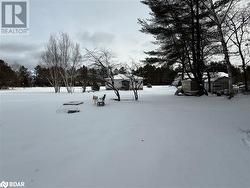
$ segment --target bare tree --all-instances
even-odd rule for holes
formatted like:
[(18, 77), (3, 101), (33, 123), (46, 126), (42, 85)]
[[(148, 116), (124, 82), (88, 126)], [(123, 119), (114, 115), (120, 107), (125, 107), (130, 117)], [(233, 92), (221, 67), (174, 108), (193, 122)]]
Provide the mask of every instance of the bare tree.
[(62, 81), (67, 90), (68, 94), (73, 92), (74, 81), (76, 76), (76, 70), (80, 64), (82, 60), (82, 56), (80, 50), (80, 45), (77, 43), (73, 44), (73, 43), (70, 39), (68, 34), (66, 33), (60, 33), (59, 38), (55, 35), (51, 35), (50, 39), (46, 47), (45, 52), (43, 52), (42, 56), (42, 60), (50, 70), (51, 80), (51, 84), (55, 87), (55, 91), (58, 92), (58, 86), (60, 86), (61, 82)]
[(69, 86), (72, 87), (73, 87), (76, 79), (79, 75), (78, 76), (78, 71), (77, 71), (80, 67), (83, 60), (83, 57), (81, 53), (80, 46), (78, 43), (74, 43), (76, 44), (73, 44), (72, 48), (71, 63), (70, 69), (68, 70), (69, 78)]
[(77, 70), (79, 67), (82, 61), (82, 56), (80, 50), (80, 45), (77, 43), (75, 43), (72, 47), (71, 61), (70, 62), (69, 70), (66, 70), (66, 71), (68, 75), (68, 88), (69, 86), (71, 93), (72, 91), (72, 89), (74, 85), (75, 79), (77, 76)]
[(60, 74), (62, 78), (64, 85), (66, 88), (68, 93), (72, 93), (72, 89), (69, 85), (69, 76), (67, 71), (70, 69), (70, 62), (71, 46), (72, 44), (68, 34), (64, 33), (60, 33), (60, 35), (58, 39), (58, 46), (60, 57), (60, 65), (61, 69), (60, 70)]
[(228, 45), (229, 37), (227, 40), (227, 36), (224, 29), (226, 24), (226, 20), (229, 14), (230, 10), (234, 7), (237, 2), (237, 0), (202, 0), (202, 2), (204, 6), (210, 12), (209, 17), (211, 20), (216, 26), (217, 31), (219, 39), (220, 40), (224, 56), (224, 58), (227, 68), (229, 79), (229, 98), (233, 97), (233, 86), (232, 71), (232, 67), (229, 54)]
[(117, 87), (115, 86), (114, 75), (114, 71), (116, 67), (116, 63), (115, 65), (113, 61), (113, 56), (110, 51), (104, 50), (95, 50), (93, 51), (86, 49), (87, 54), (86, 52), (85, 58), (89, 61), (92, 62), (92, 65), (97, 68), (101, 70), (103, 70), (103, 74), (100, 76), (102, 77), (101, 79), (106, 82), (106, 85), (111, 89), (112, 89), (117, 97), (117, 101), (119, 101), (121, 100), (119, 91)]
[(82, 57), (80, 50), (80, 45), (77, 43), (73, 44), (68, 34), (66, 33), (61, 33), (59, 38), (58, 39), (58, 45), (61, 59), (60, 63), (61, 69), (60, 73), (65, 86), (69, 94), (73, 92), (74, 80), (76, 76), (76, 70), (80, 63), (81, 63)]
[(42, 63), (49, 69), (50, 77), (47, 79), (54, 88), (55, 92), (56, 93), (60, 92), (61, 81), (60, 72), (60, 55), (59, 53), (57, 40), (55, 35), (51, 35), (48, 43), (45, 48), (45, 51), (42, 53), (41, 58)]
[(140, 90), (142, 85), (143, 85), (143, 80), (140, 80), (140, 77), (137, 76), (136, 73), (139, 68), (137, 64), (132, 60), (132, 66), (129, 67), (128, 65), (126, 68), (126, 74), (125, 74), (129, 79), (131, 88), (129, 88), (133, 91), (134, 97), (135, 100), (138, 101), (139, 97), (138, 91)]
[(248, 63), (246, 59), (247, 53), (247, 46), (248, 48), (247, 41), (247, 35), (249, 28), (250, 13), (249, 12), (249, 7), (237, 10), (235, 10), (232, 15), (228, 15), (228, 18), (227, 25), (230, 30), (230, 35), (233, 36), (229, 38), (230, 40), (234, 45), (237, 49), (237, 53), (236, 54), (240, 56), (242, 63), (243, 76), (244, 76), (245, 91), (248, 91), (247, 73), (246, 68), (247, 63)]

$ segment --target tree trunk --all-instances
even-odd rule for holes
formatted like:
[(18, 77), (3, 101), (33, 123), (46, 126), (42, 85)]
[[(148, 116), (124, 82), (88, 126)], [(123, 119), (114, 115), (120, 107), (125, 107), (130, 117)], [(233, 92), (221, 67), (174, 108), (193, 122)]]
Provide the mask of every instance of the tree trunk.
[[(196, 71), (197, 61), (196, 57), (195, 42), (195, 21), (194, 23), (195, 16), (193, 4), (193, 0), (191, 0), (191, 6), (190, 4), (191, 12), (191, 19), (193, 20), (191, 20), (192, 36), (191, 45), (192, 43), (191, 48), (193, 60), (193, 65), (196, 67), (194, 68)], [(196, 77), (195, 73), (193, 76), (196, 78)]]
[(245, 91), (248, 91), (248, 83), (247, 78), (246, 65), (244, 55), (243, 55), (241, 47), (239, 45), (238, 49), (239, 47), (239, 52), (242, 62), (243, 75), (244, 79)]
[(135, 100), (138, 101), (138, 94), (137, 90), (134, 90), (134, 92)]
[[(194, 72), (193, 71), (194, 80), (196, 83), (198, 87), (198, 96), (201, 96), (205, 94), (204, 85), (202, 78), (201, 66), (202, 62), (201, 57), (201, 35), (200, 26), (199, 7), (199, 1), (197, 0), (191, 0), (190, 9), (191, 7), (191, 21), (192, 35), (191, 48), (193, 60)], [(196, 8), (196, 11), (193, 9)], [(196, 23), (195, 21), (196, 19)]]
[(208, 80), (208, 92), (211, 92), (211, 79), (209, 71), (207, 72)]
[(82, 86), (82, 92), (85, 93), (86, 91), (86, 86)]
[(221, 42), (224, 55), (224, 58), (227, 68), (229, 80), (229, 99), (231, 99), (232, 98), (234, 94), (233, 93), (233, 86), (232, 71), (232, 67), (230, 61), (230, 59), (228, 51), (227, 45), (224, 38), (223, 32), (221, 26), (218, 25), (217, 28), (220, 35), (220, 38)]
[(60, 91), (60, 87), (58, 86), (54, 86), (55, 93), (59, 93)]
[(114, 90), (117, 97), (117, 101), (120, 101), (121, 100), (120, 97), (119, 91), (115, 89), (116, 90)]
[(201, 34), (200, 21), (199, 0), (195, 0), (196, 2), (196, 32), (197, 42), (196, 46), (197, 52), (196, 50), (197, 59), (196, 57), (197, 64), (196, 69), (197, 75), (197, 79), (199, 86), (199, 91), (200, 95), (204, 95), (205, 93), (204, 85), (202, 77), (203, 77), (201, 68), (203, 67), (203, 61), (201, 57)]
[(248, 86), (247, 73), (246, 69), (246, 65), (244, 63), (243, 68), (243, 73), (245, 85), (245, 91), (249, 92), (247, 91), (249, 91)]

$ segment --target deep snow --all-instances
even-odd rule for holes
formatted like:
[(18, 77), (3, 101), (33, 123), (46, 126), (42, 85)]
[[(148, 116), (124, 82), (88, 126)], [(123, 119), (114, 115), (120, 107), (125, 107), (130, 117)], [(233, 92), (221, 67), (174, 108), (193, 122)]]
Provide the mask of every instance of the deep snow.
[[(102, 97), (105, 92), (107, 96), (105, 107), (97, 107), (93, 105), (92, 99), (93, 93), (80, 93), (79, 87), (74, 94), (61, 93), (55, 95), (52, 88), (17, 89), (8, 91), (0, 91), (0, 177), (0, 181), (24, 181), (27, 188), (78, 188), (82, 187), (111, 188), (138, 188), (142, 187), (155, 188), (192, 188), (250, 188), (250, 148), (246, 141), (250, 140), (240, 129), (245, 130), (250, 129), (250, 96), (237, 96), (231, 100), (221, 97), (212, 96), (196, 97), (180, 97), (174, 96), (175, 88), (164, 86), (159, 87), (147, 88), (140, 92), (140, 102), (129, 100), (133, 98), (132, 92), (128, 91), (121, 92), (122, 99), (127, 99), (119, 102), (110, 99), (115, 97), (112, 91), (102, 91), (94, 93)], [(62, 103), (76, 100), (83, 101), (84, 105), (79, 105), (80, 113), (72, 114), (63, 113)]]

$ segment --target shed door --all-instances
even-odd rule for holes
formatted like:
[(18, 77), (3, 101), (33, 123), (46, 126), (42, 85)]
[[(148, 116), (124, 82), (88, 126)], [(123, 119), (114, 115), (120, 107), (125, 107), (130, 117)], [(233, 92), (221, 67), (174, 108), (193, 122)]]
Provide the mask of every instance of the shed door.
[(126, 80), (123, 80), (122, 83), (122, 89), (125, 90), (129, 90), (130, 82)]

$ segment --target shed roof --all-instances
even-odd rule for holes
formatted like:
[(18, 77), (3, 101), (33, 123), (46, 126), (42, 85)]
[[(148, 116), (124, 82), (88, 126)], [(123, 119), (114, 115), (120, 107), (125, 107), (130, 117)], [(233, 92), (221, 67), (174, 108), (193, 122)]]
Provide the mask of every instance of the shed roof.
[[(210, 77), (212, 78), (209, 80), (213, 82), (221, 78), (228, 78), (229, 77), (227, 73), (221, 72), (216, 72), (214, 73), (209, 73), (211, 74)], [(205, 82), (208, 82), (208, 79), (206, 79)]]
[[(116, 75), (114, 76), (114, 80), (130, 80), (129, 77), (125, 76), (127, 75), (121, 74)], [(143, 80), (143, 78), (138, 76), (134, 76), (135, 79), (139, 80)], [(107, 79), (109, 79), (108, 77)]]

